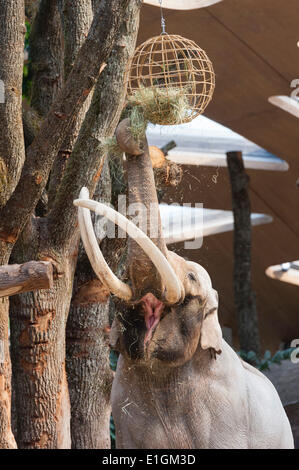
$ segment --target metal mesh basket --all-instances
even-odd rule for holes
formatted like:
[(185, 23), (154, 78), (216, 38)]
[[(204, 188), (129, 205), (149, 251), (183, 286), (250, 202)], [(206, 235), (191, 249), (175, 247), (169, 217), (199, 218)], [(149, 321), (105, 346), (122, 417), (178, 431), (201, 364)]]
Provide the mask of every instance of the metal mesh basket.
[(129, 100), (135, 105), (142, 107), (145, 115), (149, 121), (156, 124), (167, 125), (185, 123), (191, 121), (198, 115), (203, 113), (212, 98), (215, 86), (215, 76), (212, 63), (205, 52), (194, 42), (177, 35), (164, 34), (152, 38), (145, 42), (136, 49), (131, 66), (128, 84), (128, 92)]

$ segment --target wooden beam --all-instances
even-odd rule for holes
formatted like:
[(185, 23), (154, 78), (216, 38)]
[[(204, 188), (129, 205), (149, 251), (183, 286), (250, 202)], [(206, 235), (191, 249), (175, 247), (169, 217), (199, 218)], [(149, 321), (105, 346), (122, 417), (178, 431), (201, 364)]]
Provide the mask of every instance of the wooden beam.
[(273, 96), (269, 97), (268, 101), (275, 106), (281, 109), (298, 118), (299, 118), (299, 102), (292, 98), (288, 96), (284, 96), (283, 95), (279, 96)]
[(13, 264), (15, 265), (5, 265), (0, 267), (0, 297), (10, 296), (16, 294), (29, 291), (41, 289), (49, 289), (53, 287), (53, 270), (51, 262), (37, 261), (31, 261), (21, 265)]
[[(209, 209), (204, 209), (204, 215), (203, 236), (213, 235), (228, 232), (234, 230), (234, 219), (232, 211), (215, 210)], [(251, 225), (255, 226), (267, 224), (273, 222), (273, 219), (271, 215), (260, 213), (251, 213)]]
[[(222, 167), (227, 167), (226, 153), (217, 153), (201, 152), (191, 148), (186, 149), (177, 147), (178, 148), (169, 152), (167, 159), (175, 163), (179, 164), (199, 166)], [(276, 171), (288, 171), (289, 167), (288, 163), (282, 159), (272, 156), (245, 156), (243, 158), (245, 169)]]
[[(210, 6), (214, 4), (218, 3), (223, 0), (163, 0), (162, 3), (162, 7), (167, 9), (182, 10), (190, 10), (197, 9)], [(158, 0), (144, 0), (144, 3), (158, 7), (160, 7), (160, 4)]]
[(277, 280), (288, 283), (294, 285), (299, 286), (299, 261), (295, 261), (291, 263), (283, 263), (279, 265), (270, 266), (266, 270), (266, 275), (271, 278)]
[[(234, 230), (234, 219), (232, 211), (190, 207), (176, 206), (161, 204), (160, 209), (164, 237), (167, 244), (182, 242), (227, 232)], [(270, 215), (259, 213), (251, 213), (251, 225), (254, 226), (270, 223), (274, 220)]]

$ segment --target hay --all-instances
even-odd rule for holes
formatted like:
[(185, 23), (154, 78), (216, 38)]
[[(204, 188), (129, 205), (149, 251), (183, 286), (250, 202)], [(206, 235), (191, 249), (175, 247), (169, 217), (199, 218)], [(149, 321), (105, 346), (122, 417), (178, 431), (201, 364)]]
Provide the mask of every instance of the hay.
[(184, 88), (171, 87), (167, 88), (155, 87), (140, 87), (139, 89), (134, 91), (132, 95), (128, 99), (130, 104), (136, 109), (142, 110), (145, 121), (149, 121), (154, 124), (173, 125), (184, 123), (190, 112), (190, 106), (188, 100), (188, 90)]
[(133, 106), (131, 110), (130, 116), (131, 126), (130, 128), (132, 136), (135, 141), (139, 145), (142, 140), (144, 139), (148, 122), (148, 121), (145, 117), (143, 110), (138, 106)]
[(211, 61), (203, 49), (194, 42), (177, 35), (162, 34), (149, 39), (137, 48), (131, 62), (128, 83), (128, 96), (136, 99), (145, 110), (145, 117), (155, 124), (166, 125), (179, 124), (192, 121), (197, 116), (203, 113), (212, 98), (215, 86), (215, 75)]
[(182, 182), (183, 172), (181, 166), (175, 163), (171, 162), (167, 162), (163, 167), (157, 168), (154, 169), (154, 173), (155, 177), (156, 187), (161, 188), (167, 186), (176, 187)]
[[(161, 123), (171, 125), (183, 123), (190, 110), (186, 88), (146, 88), (144, 87), (134, 91), (134, 94), (128, 98), (128, 104), (124, 112), (122, 117), (126, 116), (130, 118), (131, 124), (130, 130), (133, 138), (138, 145), (143, 141), (148, 123), (158, 124)], [(103, 153), (122, 157), (123, 153), (119, 147), (115, 135), (114, 137), (103, 140), (101, 147)]]
[(119, 147), (115, 136), (114, 136), (102, 140), (101, 145), (101, 150), (103, 154), (118, 157), (122, 157), (124, 152)]
[(109, 155), (109, 166), (111, 179), (112, 189), (112, 201), (113, 205), (117, 205), (118, 202), (117, 197), (120, 194), (126, 194), (127, 185), (126, 180), (124, 174), (123, 162), (121, 158), (114, 153)]

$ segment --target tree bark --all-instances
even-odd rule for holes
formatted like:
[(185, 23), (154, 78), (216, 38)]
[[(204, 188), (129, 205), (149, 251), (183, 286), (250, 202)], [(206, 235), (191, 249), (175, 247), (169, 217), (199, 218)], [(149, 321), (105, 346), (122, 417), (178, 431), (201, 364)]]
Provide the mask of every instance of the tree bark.
[(40, 130), (42, 122), (42, 118), (33, 108), (29, 106), (25, 99), (23, 101), (22, 112), (23, 128), (24, 134), (25, 148), (29, 147)]
[[(93, 18), (93, 13), (91, 1), (87, 0), (83, 2), (80, 0), (75, 0), (71, 2), (68, 0), (63, 1), (63, 18), (64, 40), (64, 75), (66, 79), (74, 66), (76, 57), (88, 34)], [(92, 93), (90, 93), (81, 109), (75, 119), (75, 123), (71, 130), (67, 135), (63, 143), (53, 164), (49, 181), (49, 185), (48, 194), (49, 198), (48, 203), (48, 208), (51, 209), (54, 203), (57, 190), (63, 177), (68, 160), (73, 150), (74, 145), (76, 141), (83, 121), (86, 113), (91, 103)]]
[(235, 304), (238, 321), (240, 348), (245, 351), (253, 351), (260, 354), (260, 341), (258, 327), (258, 316), (255, 295), (252, 291), (251, 268), (251, 208), (248, 190), (249, 178), (245, 171), (241, 152), (227, 152), (227, 160), (230, 177), (232, 193), (232, 202), (234, 218), (234, 288)]
[(0, 298), (0, 449), (17, 448), (16, 442), (11, 429), (11, 366), (9, 348), (9, 339), (8, 335), (9, 327), (8, 315), (9, 305), (8, 297)]
[(22, 122), (22, 89), (24, 42), (25, 28), (24, 1), (20, 0), (13, 2), (9, 2), (6, 0), (0, 0), (0, 78), (4, 85), (5, 92), (4, 103), (0, 103), (0, 209), (4, 206), (13, 192), (19, 179), (24, 161), (25, 155)]
[[(3, 82), (5, 90), (4, 103), (0, 103), (0, 209), (4, 206), (14, 190), (19, 179), (25, 155), (22, 125), (22, 106), (21, 101), (22, 95), (23, 54), (25, 29), (24, 18), (24, 2), (20, 0), (13, 2), (8, 2), (4, 0), (0, 0), (0, 58), (0, 78)], [(16, 448), (16, 443), (11, 430), (11, 369), (8, 330), (9, 326), (8, 315), (9, 302), (7, 297), (0, 298), (0, 448)], [(8, 263), (12, 248), (10, 244), (0, 240), (0, 265)]]
[[(77, 226), (77, 213), (72, 201), (78, 196), (82, 186), (86, 186), (89, 190), (92, 197), (99, 179), (106, 154), (103, 154), (103, 142), (107, 137), (111, 137), (119, 120), (126, 94), (126, 87), (128, 72), (128, 64), (133, 56), (138, 31), (141, 0), (130, 0), (125, 14), (122, 15), (122, 23), (107, 65), (100, 77), (94, 92), (91, 105), (87, 113), (61, 183), (58, 189), (53, 209), (49, 215), (50, 230), (57, 246), (65, 244)], [(64, 217), (60, 218), (63, 212)]]
[(108, 338), (109, 326), (109, 293), (104, 289), (100, 282), (94, 279), (90, 281), (92, 273), (86, 273), (86, 281), (84, 285), (84, 275), (82, 271), (76, 275), (75, 291), (67, 327), (67, 367), (71, 406), (71, 426), (72, 448), (79, 449), (99, 449), (110, 448), (110, 440), (109, 425), (111, 412), (110, 395), (112, 380), (112, 371), (110, 371)]
[(0, 297), (3, 297), (30, 291), (41, 289), (48, 289), (52, 287), (53, 283), (53, 271), (51, 263), (47, 262), (40, 262), (33, 261), (20, 265), (8, 265), (0, 267)]
[(84, 1), (80, 0), (65, 0), (63, 7), (64, 29), (64, 64), (65, 76), (68, 76), (73, 67), (78, 51), (84, 42), (88, 34), (91, 24), (93, 16), (92, 4), (91, 0)]
[[(52, 104), (63, 85), (64, 79), (63, 54), (63, 42), (61, 8), (61, 0), (40, 0), (38, 10), (33, 22), (31, 33), (29, 38), (30, 52), (30, 70), (32, 78), (31, 107), (29, 112), (23, 104), (23, 117), (25, 144), (26, 148), (32, 143), (38, 132), (34, 127), (38, 121), (37, 116), (40, 116), (40, 120), (47, 115)], [(48, 210), (48, 195), (45, 188), (36, 208), (36, 215), (41, 216), (46, 214)]]
[[(100, 289), (97, 281), (93, 279), (90, 266), (81, 246), (74, 282), (73, 296), (68, 319), (66, 334), (67, 347), (66, 354), (66, 366), (70, 396), (71, 410), (71, 434), (72, 448), (105, 448), (110, 446), (106, 431), (107, 427), (106, 421), (110, 419), (109, 392), (109, 362), (105, 364), (105, 350), (107, 346), (103, 340), (104, 324), (109, 303), (107, 299), (107, 294)], [(91, 2), (84, 2), (76, 1), (71, 4), (65, 1), (64, 10), (65, 64), (65, 74), (68, 75), (72, 68), (77, 53), (82, 44), (89, 29), (93, 14)], [(65, 140), (53, 167), (50, 182), (50, 206), (54, 202), (57, 189), (63, 177), (68, 158), (72, 151), (87, 110), (90, 105), (89, 99), (77, 117), (76, 128)], [(103, 397), (102, 390), (107, 390)], [(90, 269), (86, 275), (85, 268)], [(100, 420), (101, 426), (97, 426)]]
[[(13, 448), (17, 447), (16, 442), (11, 429), (11, 364), (9, 348), (9, 302), (8, 297), (0, 298), (0, 449)], [(7, 264), (11, 252), (0, 242), (0, 264)]]
[[(95, 449), (110, 448), (110, 440), (109, 425), (111, 412), (110, 395), (113, 375), (110, 369), (108, 340), (109, 324), (109, 303), (110, 293), (96, 277), (81, 244), (80, 254), (78, 259), (74, 282), (73, 295), (68, 319), (66, 336), (67, 340), (67, 368), (71, 405), (71, 426), (72, 448), (81, 449), (91, 448)], [(104, 166), (94, 198), (105, 203), (109, 203), (111, 199), (111, 188), (108, 162)], [(100, 243), (103, 234), (98, 223), (101, 217), (93, 215), (96, 235)]]
[(25, 0), (25, 10), (26, 16), (31, 22), (34, 20), (35, 16), (37, 13), (40, 1), (41, 0)]
[(17, 440), (19, 448), (70, 448), (71, 441), (70, 434), (70, 411), (68, 390), (64, 364), (65, 358), (65, 326), (66, 318), (64, 314), (69, 308), (71, 285), (70, 279), (72, 274), (69, 262), (65, 262), (63, 279), (55, 283), (55, 287), (51, 291), (51, 295), (42, 291), (35, 293), (22, 294), (11, 302), (11, 335), (13, 368), (17, 414)]
[[(109, 322), (109, 302), (110, 294), (101, 284), (93, 272), (85, 253), (81, 248), (75, 278), (73, 296), (67, 326), (67, 367), (71, 404), (71, 428), (73, 448), (110, 448), (110, 431), (109, 427), (111, 411), (110, 396), (112, 381), (112, 373), (110, 369), (108, 340)], [(82, 173), (79, 169), (75, 175), (75, 166), (68, 167), (56, 203), (56, 211), (52, 214), (53, 218), (58, 214), (60, 201), (68, 206), (77, 195), (91, 168), (98, 169), (87, 182), (92, 191), (100, 176), (95, 192), (94, 198), (103, 202), (111, 202), (111, 183), (108, 163), (101, 151), (101, 143), (103, 138), (113, 133), (121, 112), (126, 91), (123, 85), (128, 62), (134, 51), (138, 30), (140, 1), (130, 0), (126, 17), (120, 30), (116, 45), (95, 92), (93, 101), (83, 126), (72, 156), (82, 167)], [(104, 243), (102, 249), (109, 262), (113, 260), (115, 269), (121, 249), (111, 240)], [(100, 242), (102, 236), (98, 216), (94, 216), (95, 232)], [(66, 222), (67, 230), (72, 230), (77, 217), (75, 211), (75, 219), (68, 209), (70, 217)], [(110, 87), (112, 83), (111, 77), (114, 77), (113, 92)]]
[(70, 241), (72, 249), (58, 253), (52, 246), (48, 234), (45, 219), (35, 219), (33, 229), (24, 232), (14, 252), (14, 260), (25, 261), (28, 256), (33, 256), (37, 259), (51, 262), (54, 268), (54, 284), (52, 289), (45, 291), (30, 292), (11, 297), (10, 303), (11, 349), (13, 370), (16, 413), (17, 442), (19, 448), (70, 448), (71, 444), (70, 429), (70, 407), (65, 368), (65, 329), (72, 291), (72, 284), (77, 255), (78, 237), (75, 233)]
[[(106, 61), (110, 54), (122, 19), (127, 7), (129, 0), (102, 0), (89, 32), (88, 36), (80, 50), (73, 68), (64, 87), (58, 95), (42, 125), (38, 135), (28, 149), (20, 180), (12, 196), (0, 213), (0, 239), (7, 243), (15, 243), (37, 204), (48, 180), (49, 173), (54, 160), (66, 135), (74, 124), (75, 118), (98, 78), (102, 63)], [(26, 202), (24, 205), (24, 194), (26, 194)], [(13, 212), (14, 217), (10, 217)]]
[(32, 76), (32, 87), (31, 106), (37, 111), (40, 116), (45, 116), (48, 112), (52, 104), (63, 84), (63, 41), (61, 23), (57, 0), (41, 0), (38, 11), (33, 24), (30, 36), (30, 53)]
[[(50, 166), (67, 133), (73, 129), (73, 119), (77, 114), (83, 99), (79, 90), (86, 90), (86, 85), (96, 81), (98, 67), (113, 47), (113, 56), (109, 62), (105, 79), (101, 77), (96, 87), (99, 91), (87, 123), (83, 128), (79, 152), (73, 152), (69, 160), (67, 169), (54, 204), (53, 216), (29, 219), (14, 252), (14, 261), (20, 263), (29, 259), (48, 260), (54, 265), (54, 285), (51, 291), (23, 294), (11, 298), (11, 333), (13, 368), (17, 413), (17, 441), (21, 448), (57, 448), (70, 447), (70, 409), (65, 377), (65, 329), (72, 291), (72, 284), (77, 256), (78, 239), (77, 216), (72, 203), (77, 188), (86, 185), (94, 189), (100, 175), (98, 163), (102, 161), (102, 154), (99, 155), (99, 139), (111, 135), (118, 120), (125, 94), (123, 83), (128, 60), (134, 49), (132, 33), (136, 41), (137, 27), (130, 32), (126, 20), (121, 28), (124, 38), (128, 40), (128, 44), (119, 40), (115, 43), (115, 36), (124, 17), (131, 9), (125, 10), (130, 0), (102, 0), (87, 39), (82, 46), (66, 84), (43, 123), (39, 136), (46, 128), (46, 136), (36, 138), (28, 150), (30, 171), (42, 171), (42, 186), (47, 178), (48, 169), (40, 167)], [(99, 381), (99, 373), (93, 377), (95, 369), (100, 373), (98, 360), (103, 357), (103, 367), (106, 371), (108, 354), (104, 331), (95, 349), (97, 357), (89, 350), (93, 366), (88, 371), (89, 363), (86, 359), (85, 378), (90, 377), (90, 386), (100, 383), (103, 414), (97, 418), (106, 423), (108, 410), (106, 379)], [(29, 181), (22, 181), (23, 189), (29, 184), (30, 196), (26, 206), (19, 207), (20, 188), (16, 189), (14, 198), (7, 209), (11, 215), (12, 208), (16, 207), (16, 217), (21, 217), (13, 227), (17, 229), (10, 238), (12, 245), (21, 230), (30, 206), (40, 193), (35, 184), (31, 185)], [(106, 321), (106, 308), (99, 304), (96, 309), (97, 317), (88, 319), (86, 325), (104, 325)], [(66, 117), (59, 112), (58, 123), (52, 118), (57, 109), (57, 102), (66, 112)], [(135, 13), (140, 7), (141, 1), (131, 0)], [(92, 430), (99, 429), (98, 422), (91, 422)], [(88, 310), (92, 315), (95, 311), (94, 304)], [(7, 233), (11, 233), (9, 222), (5, 227)], [(57, 134), (59, 126), (63, 136)], [(92, 74), (90, 78), (86, 73), (86, 69)], [(38, 147), (41, 151), (33, 157)], [(50, 158), (48, 146), (52, 146)], [(82, 78), (81, 84), (75, 83)], [(61, 124), (61, 120), (70, 122)], [(58, 141), (54, 143), (54, 135)], [(96, 59), (98, 66), (93, 63)], [(55, 129), (51, 128), (52, 121)]]

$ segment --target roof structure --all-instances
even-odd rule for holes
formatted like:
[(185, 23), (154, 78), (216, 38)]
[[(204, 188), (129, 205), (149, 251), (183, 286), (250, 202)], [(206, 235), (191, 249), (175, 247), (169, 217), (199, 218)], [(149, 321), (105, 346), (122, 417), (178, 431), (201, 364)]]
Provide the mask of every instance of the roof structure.
[[(201, 239), (207, 236), (228, 232), (234, 230), (234, 220), (232, 211), (227, 211), (212, 209), (185, 207), (160, 204), (160, 210), (164, 237), (167, 244), (169, 244), (197, 239)], [(252, 226), (262, 225), (273, 221), (272, 217), (265, 214), (252, 213), (251, 218)]]
[(299, 101), (295, 100), (295, 99), (288, 96), (271, 96), (273, 97), (269, 97), (268, 101), (272, 104), (294, 116), (299, 119)]
[(168, 152), (167, 159), (178, 164), (220, 167), (227, 167), (226, 152), (231, 149), (235, 149), (242, 151), (245, 168), (259, 170), (282, 171), (287, 171), (289, 167), (288, 163), (263, 149), (252, 142), (224, 127), (202, 116), (193, 121), (192, 125), (172, 126), (149, 126), (147, 135), (150, 145), (161, 147), (168, 143), (170, 139), (175, 139), (176, 147)]
[[(164, 8), (180, 10), (191, 10), (205, 7), (210, 6), (216, 3), (218, 3), (223, 0), (162, 0), (163, 8)], [(158, 0), (144, 0), (144, 3), (155, 6), (157, 6), (158, 2)]]
[[(189, 11), (163, 10), (168, 34), (179, 34), (195, 42), (206, 51), (212, 61), (216, 75), (216, 87), (213, 99), (206, 110), (205, 116), (223, 125), (249, 140), (270, 154), (283, 160), (289, 165), (289, 171), (259, 171), (249, 169), (252, 212), (268, 214), (273, 217), (273, 223), (253, 229), (253, 243), (252, 252), (254, 289), (257, 295), (260, 328), (262, 332), (263, 347), (276, 351), (280, 344), (299, 337), (298, 294), (296, 286), (283, 282), (277, 283), (264, 274), (267, 267), (275, 265), (284, 260), (298, 259), (299, 245), (299, 219), (298, 215), (299, 189), (296, 182), (299, 177), (299, 121), (297, 117), (269, 102), (269, 98), (275, 96), (291, 97), (293, 90), (291, 85), (299, 76), (298, 62), (299, 56), (299, 33), (298, 29), (299, 7), (298, 0), (283, 1), (279, 0), (225, 0), (208, 7)], [(222, 325), (230, 327), (237, 331), (234, 311), (233, 292), (233, 242), (232, 231), (206, 237), (200, 250), (185, 250), (178, 243), (175, 248), (185, 257), (201, 263), (209, 272), (220, 297), (220, 320)], [(185, 164), (183, 182), (179, 188), (169, 190), (166, 202), (202, 202), (205, 208), (221, 210), (231, 210), (231, 195), (228, 169)], [(143, 5), (138, 43), (160, 33), (161, 29), (160, 9), (153, 6)], [(221, 148), (226, 151), (241, 150), (231, 142), (232, 148)], [(168, 140), (176, 140), (176, 128)], [(237, 334), (233, 339), (237, 346)]]
[[(240, 3), (233, 0), (226, 0), (209, 7), (190, 11), (165, 10), (165, 15), (168, 34), (176, 33), (195, 41), (206, 51), (213, 62), (216, 75), (216, 88), (214, 97), (205, 114), (212, 119), (226, 126), (274, 154), (286, 159), (297, 156), (298, 148), (298, 122), (296, 118), (268, 103), (268, 97), (279, 95), (291, 96), (291, 82), (298, 77), (298, 63), (299, 51), (297, 44), (299, 39), (298, 26), (299, 4), (297, 0), (289, 0), (283, 3), (279, 0), (244, 0)], [(139, 43), (155, 35), (160, 33), (160, 9), (153, 6), (144, 5), (142, 9)]]
[(284, 263), (267, 268), (266, 273), (270, 278), (298, 286), (299, 286), (299, 261), (298, 261)]

